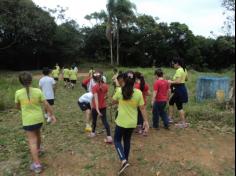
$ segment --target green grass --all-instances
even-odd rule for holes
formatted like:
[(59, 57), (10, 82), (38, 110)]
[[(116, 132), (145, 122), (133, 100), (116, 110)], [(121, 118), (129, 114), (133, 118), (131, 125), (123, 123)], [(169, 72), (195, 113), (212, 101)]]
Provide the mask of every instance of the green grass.
[[(55, 125), (46, 125), (43, 130), (43, 139), (47, 153), (42, 159), (46, 166), (45, 175), (55, 176), (58, 175), (69, 175), (67, 174), (85, 176), (96, 175), (100, 176), (113, 175), (119, 166), (119, 163), (117, 155), (113, 147), (108, 147), (103, 144), (103, 135), (99, 135), (95, 140), (88, 139), (84, 133), (84, 117), (77, 105), (77, 98), (84, 92), (80, 85), (81, 77), (76, 88), (72, 91), (63, 89), (63, 84), (60, 80), (56, 94), (56, 99), (54, 109), (59, 122)], [(181, 137), (185, 137), (185, 131), (179, 130), (171, 130), (171, 134), (161, 130), (157, 135), (152, 138), (146, 138), (144, 144), (144, 148), (139, 148), (140, 142), (139, 138), (134, 136), (133, 149), (131, 156), (131, 161), (134, 165), (130, 175), (146, 174), (147, 176), (155, 175), (158, 170), (163, 176), (182, 175), (194, 173), (203, 176), (219, 175), (234, 176), (234, 171), (230, 160), (220, 167), (220, 171), (216, 171), (203, 165), (197, 161), (187, 158), (182, 164), (178, 161), (169, 159), (169, 147), (176, 144), (176, 149), (181, 150), (184, 146), (181, 141)], [(0, 111), (0, 175), (6, 176), (11, 175), (23, 176), (30, 175), (28, 168), (30, 161), (29, 152), (23, 129), (22, 131), (20, 112), (14, 109), (14, 95), (16, 90), (22, 88), (18, 82), (17, 77), (18, 73), (8, 72), (0, 72), (0, 88), (2, 107)], [(202, 75), (226, 76), (233, 77), (234, 73), (228, 72), (223, 74), (215, 73), (201, 73), (189, 70), (190, 80), (187, 84), (191, 97), (189, 102), (185, 107), (187, 118), (191, 123), (192, 130), (200, 133), (203, 141), (221, 132), (224, 136), (228, 132), (234, 132), (235, 119), (233, 114), (214, 101), (206, 101), (202, 103), (198, 103), (194, 100), (196, 79)], [(154, 78), (153, 73), (153, 69), (137, 68), (133, 70), (142, 71), (152, 90), (152, 85)], [(214, 149), (220, 146), (203, 142), (199, 144), (199, 148)], [(170, 77), (174, 74), (175, 70), (164, 68), (166, 75)], [(109, 82), (112, 76), (112, 71), (108, 70), (104, 72)], [(64, 172), (59, 170), (55, 164), (68, 166), (65, 168)], [(34, 80), (33, 85), (37, 87), (39, 80)], [(98, 129), (102, 128), (101, 122), (98, 120)], [(149, 116), (151, 113), (150, 105), (148, 106)], [(114, 129), (114, 123), (111, 123), (112, 129)], [(207, 132), (212, 129), (214, 132)], [(125, 67), (120, 69), (127, 70)], [(181, 153), (179, 156), (182, 161)], [(194, 136), (190, 136), (189, 140)], [(156, 155), (154, 159), (152, 155)], [(180, 141), (177, 140), (180, 136)], [(234, 155), (230, 152), (229, 155)], [(108, 110), (108, 116), (110, 115)]]

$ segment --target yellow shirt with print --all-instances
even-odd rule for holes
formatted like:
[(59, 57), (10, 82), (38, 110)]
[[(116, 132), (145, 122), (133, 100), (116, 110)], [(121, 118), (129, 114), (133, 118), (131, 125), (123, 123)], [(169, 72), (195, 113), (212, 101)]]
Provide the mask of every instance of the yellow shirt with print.
[(181, 67), (177, 69), (175, 74), (173, 78), (173, 80), (176, 80), (178, 77), (180, 79), (181, 83), (185, 83), (186, 81), (187, 76), (188, 74), (186, 68), (185, 70)]
[(138, 110), (136, 109), (140, 106), (144, 105), (144, 101), (143, 98), (142, 93), (140, 90), (136, 89), (134, 89), (134, 92), (131, 99), (129, 100), (123, 100), (123, 97), (121, 87), (119, 90), (118, 88), (113, 98), (113, 99), (119, 102), (118, 111), (118, 116), (116, 120), (116, 124), (121, 127), (126, 128), (136, 128), (137, 124)]
[(77, 80), (77, 71), (76, 71), (73, 69), (71, 69), (70, 72), (70, 80)]
[(52, 77), (54, 78), (58, 78), (59, 76), (59, 70), (56, 69), (52, 71)]
[(26, 88), (24, 88), (17, 91), (16, 90), (15, 97), (15, 103), (19, 103), (21, 108), (22, 120), (23, 126), (28, 126), (37, 124), (45, 122), (44, 121), (43, 112), (41, 107), (41, 103), (45, 100), (45, 98), (41, 90), (37, 88), (29, 88), (30, 100), (29, 100), (27, 95)]
[(63, 77), (65, 78), (69, 78), (69, 76), (70, 72), (69, 74), (70, 70), (66, 68), (63, 70)]

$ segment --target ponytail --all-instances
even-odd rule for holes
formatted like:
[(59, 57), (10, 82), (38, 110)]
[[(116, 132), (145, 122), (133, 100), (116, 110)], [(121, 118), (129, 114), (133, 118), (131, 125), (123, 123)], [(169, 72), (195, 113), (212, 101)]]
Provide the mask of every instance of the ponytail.
[(19, 79), (20, 83), (26, 88), (26, 91), (29, 102), (30, 100), (30, 90), (29, 88), (32, 82), (32, 77), (31, 73), (27, 72), (22, 72), (21, 74), (20, 72)]
[(127, 72), (123, 74), (124, 83), (125, 83), (123, 87), (122, 86), (122, 91), (123, 99), (126, 100), (130, 100), (132, 97), (134, 90), (135, 76), (133, 72), (131, 71)]

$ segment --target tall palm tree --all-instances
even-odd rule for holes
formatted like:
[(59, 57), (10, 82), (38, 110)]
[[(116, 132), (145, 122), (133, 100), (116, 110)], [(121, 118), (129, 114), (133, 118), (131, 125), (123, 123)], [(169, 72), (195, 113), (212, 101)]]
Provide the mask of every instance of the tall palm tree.
[(135, 4), (131, 2), (129, 1), (131, 0), (108, 0), (107, 8), (109, 16), (109, 17), (111, 20), (111, 24), (116, 24), (114, 25), (116, 26), (112, 25), (114, 30), (115, 27), (116, 29), (117, 47), (117, 53), (116, 64), (119, 65), (120, 61), (119, 57), (120, 39), (120, 27), (121, 29), (122, 25), (126, 25), (134, 19), (135, 15), (133, 10), (137, 9), (136, 8)]

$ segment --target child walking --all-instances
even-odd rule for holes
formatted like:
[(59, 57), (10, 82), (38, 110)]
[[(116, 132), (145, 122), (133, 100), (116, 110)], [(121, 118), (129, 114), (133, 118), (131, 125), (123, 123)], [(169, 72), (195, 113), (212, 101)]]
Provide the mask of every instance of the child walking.
[[(139, 108), (143, 116), (144, 120), (143, 126), (146, 133), (147, 132), (149, 128), (149, 124), (147, 118), (147, 113), (144, 104), (142, 93), (140, 90), (134, 88), (135, 78), (135, 74), (131, 71), (130, 71), (123, 74), (124, 85), (122, 85), (122, 88), (117, 90), (117, 91), (113, 97), (113, 104), (118, 103), (118, 116), (116, 120), (116, 124), (114, 138), (114, 144), (121, 162), (121, 167), (118, 173), (118, 175), (122, 174), (129, 165), (128, 161), (129, 157), (130, 148), (132, 132), (136, 128), (138, 119), (137, 120), (138, 114), (138, 108)], [(123, 140), (123, 146), (122, 143), (122, 138)]]
[(91, 105), (93, 97), (93, 94), (90, 92), (83, 94), (80, 98), (79, 97), (78, 104), (80, 108), (84, 113), (85, 111), (86, 125), (85, 132), (90, 132), (92, 131), (91, 124)]
[(101, 73), (97, 72), (93, 74), (93, 79), (95, 82), (96, 83), (94, 87), (93, 85), (92, 91), (93, 97), (94, 95), (92, 106), (92, 132), (90, 135), (90, 137), (95, 137), (95, 133), (96, 127), (97, 117), (101, 118), (103, 124), (106, 130), (107, 136), (107, 137), (104, 141), (107, 143), (112, 143), (112, 140), (110, 128), (108, 121), (107, 122), (106, 109), (107, 105), (106, 104), (106, 99), (108, 91), (108, 85), (104, 83), (103, 82)]
[(67, 87), (68, 88), (70, 83), (69, 74), (70, 76), (70, 71), (66, 66), (63, 70), (64, 86), (66, 88)]
[[(141, 90), (143, 96), (144, 102), (145, 107), (147, 103), (147, 96), (150, 96), (149, 85), (147, 84), (146, 83), (143, 75), (139, 72), (135, 72), (135, 75), (136, 79), (134, 87), (137, 89)], [(143, 117), (141, 112), (138, 107), (138, 121), (137, 125), (138, 133), (140, 134), (144, 134), (142, 135), (146, 136), (145, 132), (143, 130)]]
[(52, 71), (52, 77), (53, 77), (55, 81), (59, 81), (59, 76), (60, 72), (58, 68), (57, 69), (56, 65)]
[(77, 81), (77, 74), (78, 74), (76, 70), (73, 68), (71, 68), (70, 72), (69, 76), (70, 75), (69, 77), (70, 81), (70, 86), (73, 90), (75, 86)]
[(43, 169), (42, 165), (39, 158), (39, 154), (41, 141), (41, 135), (40, 130), (42, 126), (44, 121), (42, 107), (41, 109), (41, 104), (43, 104), (44, 108), (47, 109), (48, 114), (52, 118), (52, 122), (55, 123), (56, 119), (53, 113), (52, 109), (48, 103), (45, 99), (43, 94), (41, 90), (40, 89), (31, 87), (32, 79), (32, 75), (28, 72), (22, 72), (19, 76), (19, 80), (22, 85), (24, 88), (21, 89), (15, 92), (15, 99), (16, 107), (21, 110), (22, 118), (23, 129), (25, 130), (27, 138), (28, 138), (28, 143), (33, 161), (33, 162), (30, 167), (30, 169), (36, 173), (41, 173)]
[[(43, 75), (44, 75), (39, 81), (39, 86), (43, 93), (48, 103), (52, 106), (54, 105), (55, 93), (55, 85), (56, 83), (54, 79), (49, 76), (50, 72), (49, 68), (43, 68)], [(45, 109), (45, 117), (47, 120), (47, 122), (51, 122), (51, 117), (49, 116), (48, 115), (47, 109)]]
[(170, 89), (170, 85), (167, 80), (166, 81), (163, 77), (163, 71), (160, 69), (155, 70), (156, 80), (154, 84), (153, 91), (152, 104), (151, 102), (153, 109), (153, 128), (159, 130), (159, 115), (162, 118), (164, 126), (165, 129), (169, 129), (169, 120), (166, 111), (166, 107), (168, 100)]

